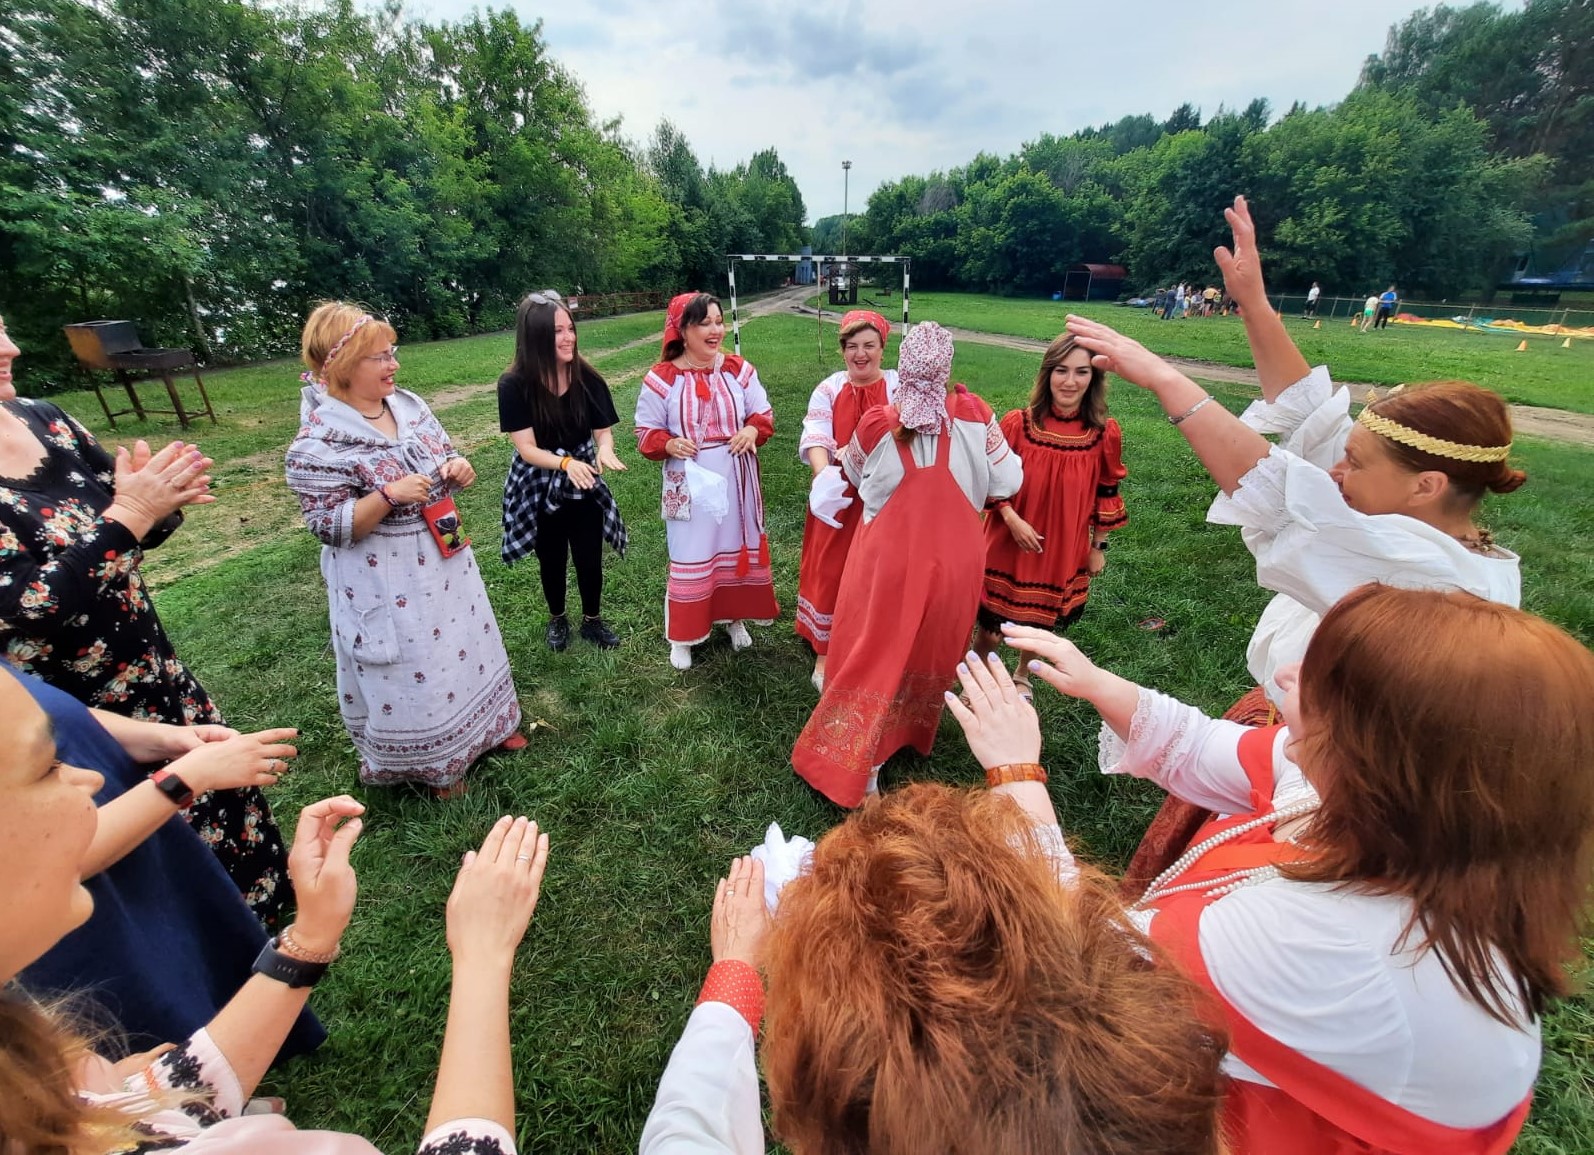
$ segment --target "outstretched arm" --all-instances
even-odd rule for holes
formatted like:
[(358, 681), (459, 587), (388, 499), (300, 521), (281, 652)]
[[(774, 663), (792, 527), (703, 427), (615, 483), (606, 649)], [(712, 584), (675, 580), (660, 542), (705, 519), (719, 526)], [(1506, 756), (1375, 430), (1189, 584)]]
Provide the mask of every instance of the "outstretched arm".
[(1212, 399), (1201, 386), (1139, 343), (1098, 322), (1070, 314), (1066, 328), (1078, 343), (1092, 352), (1092, 363), (1154, 393), (1171, 421), (1178, 427), (1224, 493), (1233, 493), (1241, 478), (1272, 450), (1269, 442)]
[(1309, 374), (1310, 367), (1289, 335), (1281, 317), (1274, 312), (1266, 293), (1254, 226), (1245, 197), (1237, 195), (1232, 208), (1225, 209), (1224, 214), (1234, 234), (1234, 248), (1219, 246), (1213, 252), (1223, 276), (1226, 291), (1240, 304), (1242, 318), (1259, 377), (1264, 399), (1271, 403), (1288, 387)]

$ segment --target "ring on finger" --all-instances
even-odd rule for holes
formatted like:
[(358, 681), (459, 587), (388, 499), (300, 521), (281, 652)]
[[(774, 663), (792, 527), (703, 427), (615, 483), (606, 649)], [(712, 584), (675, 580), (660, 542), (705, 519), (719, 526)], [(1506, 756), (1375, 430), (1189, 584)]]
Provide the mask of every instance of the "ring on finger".
[(531, 861), (531, 856), (524, 854), (518, 854), (515, 859), (516, 862), (527, 862)]

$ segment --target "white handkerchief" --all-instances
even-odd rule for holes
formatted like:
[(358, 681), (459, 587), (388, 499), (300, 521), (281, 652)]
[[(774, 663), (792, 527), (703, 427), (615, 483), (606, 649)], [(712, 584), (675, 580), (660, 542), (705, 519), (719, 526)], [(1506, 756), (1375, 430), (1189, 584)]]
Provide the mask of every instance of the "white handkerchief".
[(717, 523), (722, 522), (729, 512), (728, 486), (725, 478), (687, 458), (683, 463), (694, 516), (699, 512), (713, 517)]
[(817, 519), (834, 528), (840, 528), (839, 513), (852, 503), (852, 497), (847, 492), (847, 484), (840, 466), (832, 464), (816, 474), (811, 485), (809, 503), (811, 511)]
[(807, 868), (814, 851), (814, 843), (803, 836), (785, 837), (778, 823), (770, 823), (764, 843), (751, 849), (751, 856), (765, 865), (765, 899), (767, 908), (772, 915), (776, 910), (781, 890)]

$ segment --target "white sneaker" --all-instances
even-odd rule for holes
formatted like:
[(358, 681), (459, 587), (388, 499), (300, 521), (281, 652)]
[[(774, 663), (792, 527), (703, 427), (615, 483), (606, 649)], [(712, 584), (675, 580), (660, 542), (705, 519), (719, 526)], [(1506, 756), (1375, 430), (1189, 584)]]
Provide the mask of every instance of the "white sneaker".
[(670, 663), (675, 669), (684, 671), (692, 667), (692, 648), (689, 644), (677, 643), (671, 643)]
[(879, 774), (883, 764), (871, 767), (869, 778), (866, 787), (865, 796), (877, 795), (880, 793), (879, 786)]
[(743, 621), (733, 621), (728, 624), (726, 628), (733, 650), (738, 651), (752, 647), (752, 639)]
[(813, 672), (810, 679), (813, 686), (818, 692), (823, 693), (825, 682), (825, 675), (818, 672)]

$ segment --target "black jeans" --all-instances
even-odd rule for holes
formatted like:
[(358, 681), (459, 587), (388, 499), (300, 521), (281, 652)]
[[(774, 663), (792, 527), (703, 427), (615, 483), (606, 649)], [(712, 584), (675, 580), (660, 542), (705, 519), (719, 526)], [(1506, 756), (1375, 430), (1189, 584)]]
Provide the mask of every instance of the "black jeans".
[(1375, 329), (1386, 328), (1391, 315), (1391, 311), (1388, 306), (1379, 305), (1375, 317), (1373, 326)]
[(543, 512), (538, 521), (535, 551), (539, 562), (541, 582), (550, 612), (555, 616), (565, 614), (568, 560), (574, 560), (583, 614), (589, 617), (599, 617), (603, 580), (602, 560), (603, 534), (603, 515), (596, 500), (569, 500), (553, 513)]

